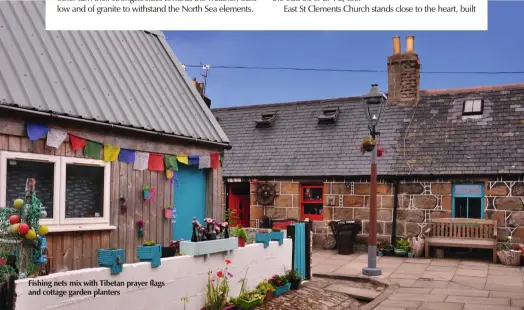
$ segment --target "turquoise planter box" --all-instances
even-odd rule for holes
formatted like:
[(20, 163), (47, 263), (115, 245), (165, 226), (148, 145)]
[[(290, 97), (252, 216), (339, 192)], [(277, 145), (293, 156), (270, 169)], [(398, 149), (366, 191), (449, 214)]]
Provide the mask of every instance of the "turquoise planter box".
[(278, 241), (279, 245), (282, 245), (283, 243), (284, 237), (284, 233), (283, 231), (279, 231), (273, 232), (273, 231), (269, 234), (271, 234), (271, 241)]
[(138, 246), (137, 249), (137, 255), (140, 261), (150, 261), (152, 267), (156, 267), (160, 266), (161, 262), (161, 244), (157, 244), (153, 246)]
[(264, 244), (264, 248), (267, 248), (271, 239), (271, 234), (269, 233), (258, 233), (257, 231), (255, 241), (257, 243), (262, 243)]
[(226, 239), (221, 239), (206, 241), (197, 242), (185, 241), (180, 242), (180, 253), (183, 253), (185, 255), (200, 256), (205, 255), (207, 256), (214, 253), (226, 252), (229, 254), (230, 251), (238, 248), (238, 238), (234, 237), (231, 237)]
[(117, 249), (113, 250), (107, 249), (98, 249), (98, 264), (102, 267), (107, 267), (111, 269), (111, 274), (117, 274), (122, 272), (125, 259), (125, 249)]
[(275, 289), (274, 293), (273, 293), (275, 297), (279, 296), (289, 291), (290, 291), (291, 284), (289, 283), (286, 284), (286, 285), (278, 287), (275, 287)]

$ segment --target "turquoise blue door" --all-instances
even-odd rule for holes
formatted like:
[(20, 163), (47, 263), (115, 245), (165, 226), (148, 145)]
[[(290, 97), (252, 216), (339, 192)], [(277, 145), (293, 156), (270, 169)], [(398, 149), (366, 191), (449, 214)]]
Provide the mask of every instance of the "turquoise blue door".
[(195, 217), (202, 224), (205, 217), (206, 201), (206, 178), (204, 172), (198, 168), (198, 165), (185, 165), (181, 164), (177, 173), (178, 179), (178, 187), (175, 181), (174, 196), (174, 203), (176, 210), (176, 217), (173, 229), (173, 240), (180, 240), (178, 239), (190, 240), (192, 233), (192, 218)]
[(304, 223), (298, 223), (294, 224), (295, 228), (295, 235), (294, 256), (294, 263), (293, 261), (294, 268), (297, 272), (302, 278), (302, 279), (306, 279), (306, 245), (305, 247), (306, 242), (305, 225)]

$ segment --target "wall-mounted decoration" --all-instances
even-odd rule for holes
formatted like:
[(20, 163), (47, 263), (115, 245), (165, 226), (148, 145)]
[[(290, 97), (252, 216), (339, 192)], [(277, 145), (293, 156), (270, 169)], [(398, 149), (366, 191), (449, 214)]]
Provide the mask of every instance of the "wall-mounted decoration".
[(138, 229), (137, 230), (137, 235), (138, 239), (139, 239), (143, 238), (144, 234), (144, 221), (141, 220), (137, 222)]
[(327, 198), (327, 202), (328, 206), (335, 206), (335, 204), (336, 196), (328, 196)]
[(168, 207), (164, 208), (164, 215), (166, 219), (172, 219), (173, 217), (173, 206), (166, 206)]
[(153, 188), (150, 186), (145, 186), (144, 189), (144, 200), (146, 201), (150, 201), (154, 202), (155, 201), (154, 198), (156, 191), (155, 193), (155, 188)]
[(268, 205), (272, 204), (276, 197), (276, 193), (275, 186), (268, 183), (260, 183), (257, 185), (256, 192), (256, 199), (259, 204), (264, 205)]

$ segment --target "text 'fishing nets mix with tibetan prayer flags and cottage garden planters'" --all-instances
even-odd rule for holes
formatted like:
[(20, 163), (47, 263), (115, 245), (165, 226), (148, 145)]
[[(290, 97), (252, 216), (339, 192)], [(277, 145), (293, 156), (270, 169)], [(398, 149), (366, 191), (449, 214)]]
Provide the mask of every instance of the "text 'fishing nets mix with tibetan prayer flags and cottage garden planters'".
[(51, 128), (45, 124), (27, 122), (26, 126), (28, 138), (33, 141), (46, 138), (46, 146), (58, 149), (68, 136), (73, 150), (79, 150), (83, 149), (84, 156), (95, 159), (102, 159), (107, 162), (111, 162), (116, 160), (133, 165), (133, 169), (138, 170), (165, 171), (167, 176), (175, 177), (173, 171), (178, 171), (178, 163), (189, 165), (198, 165), (199, 169), (206, 169), (204, 168), (216, 169), (221, 167), (223, 162), (223, 154), (219, 153), (214, 153), (207, 155), (196, 155), (192, 156), (184, 155), (168, 155), (143, 152), (130, 149), (124, 149), (114, 145), (111, 145), (89, 140), (56, 128)]

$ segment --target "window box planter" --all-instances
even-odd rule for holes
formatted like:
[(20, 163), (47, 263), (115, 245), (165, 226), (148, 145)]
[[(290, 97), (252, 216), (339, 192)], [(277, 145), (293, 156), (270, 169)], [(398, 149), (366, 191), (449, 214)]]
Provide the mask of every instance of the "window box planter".
[(161, 254), (161, 258), (169, 257), (173, 257), (176, 256), (177, 252), (177, 249), (174, 247), (162, 247)]
[(107, 267), (111, 269), (111, 274), (117, 274), (122, 272), (125, 259), (125, 249), (98, 249), (98, 262), (99, 266), (103, 267)]
[(236, 303), (243, 309), (251, 309), (262, 304), (264, 299), (264, 295), (260, 297), (252, 300), (247, 301), (240, 298), (236, 299)]
[(152, 267), (156, 267), (160, 266), (161, 262), (160, 257), (161, 259), (161, 256), (162, 248), (160, 244), (155, 244), (157, 245), (149, 246), (138, 246), (137, 249), (137, 254), (140, 261), (150, 261)]
[(271, 239), (271, 234), (267, 232), (258, 232), (256, 233), (255, 242), (258, 243), (262, 243), (264, 244), (264, 248), (267, 248)]
[(289, 291), (291, 287), (291, 283), (287, 283), (287, 284), (282, 286), (276, 287), (275, 286), (275, 291), (273, 293), (274, 297), (277, 297)]
[(283, 231), (273, 231), (270, 233), (271, 237), (271, 241), (278, 241), (279, 245), (283, 245), (284, 233)]
[(220, 239), (208, 241), (193, 242), (189, 241), (184, 241), (180, 242), (180, 252), (186, 255), (200, 256), (204, 255), (208, 256), (210, 254), (224, 252), (230, 252), (230, 251), (238, 248), (239, 243), (237, 237), (232, 237), (227, 239)]

